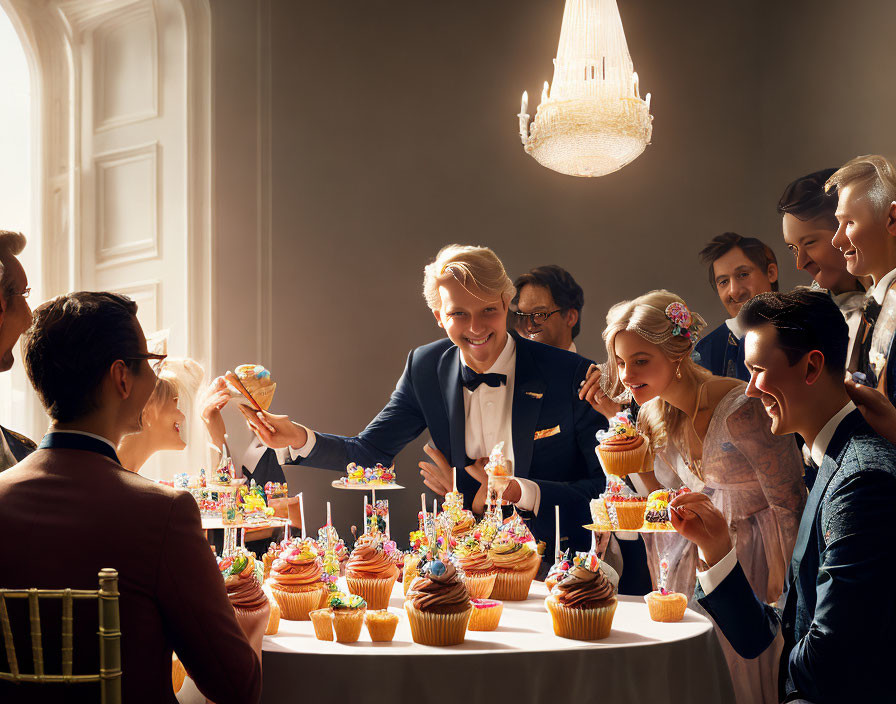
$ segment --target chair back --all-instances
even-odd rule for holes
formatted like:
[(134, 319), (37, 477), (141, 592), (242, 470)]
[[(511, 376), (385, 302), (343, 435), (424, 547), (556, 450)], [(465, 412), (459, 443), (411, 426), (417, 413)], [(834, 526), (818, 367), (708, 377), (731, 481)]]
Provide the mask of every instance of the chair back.
[[(47, 589), (0, 589), (0, 621), (9, 671), (0, 671), (0, 679), (14, 682), (59, 683), (75, 683), (100, 682), (101, 704), (121, 704), (121, 667), (118, 574), (116, 570), (105, 568), (99, 572), (99, 590)], [(98, 601), (99, 631), (99, 657), (100, 671), (96, 674), (73, 674), (73, 602), (84, 598)], [(61, 636), (61, 674), (45, 674), (39, 601), (43, 599), (62, 599)], [(26, 599), (28, 604), (33, 673), (20, 673), (7, 606), (7, 599)]]

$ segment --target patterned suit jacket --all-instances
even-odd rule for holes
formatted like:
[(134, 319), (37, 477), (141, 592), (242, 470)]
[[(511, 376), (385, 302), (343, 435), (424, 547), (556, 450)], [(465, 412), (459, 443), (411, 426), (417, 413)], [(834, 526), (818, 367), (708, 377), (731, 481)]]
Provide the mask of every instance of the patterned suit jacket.
[(890, 668), (896, 659), (896, 641), (891, 637), (896, 625), (896, 603), (891, 593), (896, 577), (896, 548), (890, 528), (896, 499), (896, 447), (875, 433), (856, 409), (842, 421), (831, 440), (803, 514), (790, 568), (783, 613), (763, 603), (754, 595), (739, 565), (707, 596), (698, 584), (695, 595), (740, 655), (751, 659), (766, 649), (781, 626), (785, 642), (780, 671), (782, 696), (788, 701), (802, 697), (816, 704), (851, 701), (857, 697), (865, 701), (891, 701), (893, 692)]

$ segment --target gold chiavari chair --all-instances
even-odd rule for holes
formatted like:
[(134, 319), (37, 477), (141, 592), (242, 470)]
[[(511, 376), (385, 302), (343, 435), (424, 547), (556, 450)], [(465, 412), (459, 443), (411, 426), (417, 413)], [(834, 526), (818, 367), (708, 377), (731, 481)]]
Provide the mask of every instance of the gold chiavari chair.
[[(121, 704), (121, 668), (118, 575), (116, 570), (106, 568), (99, 572), (99, 590), (0, 589), (0, 620), (9, 671), (0, 672), (0, 679), (20, 683), (28, 682), (43, 683), (77, 683), (100, 682), (101, 704)], [(99, 658), (100, 670), (98, 674), (73, 674), (73, 604), (75, 599), (92, 599), (98, 601), (99, 623)], [(61, 646), (62, 674), (45, 674), (39, 604), (41, 599), (62, 599)], [(35, 672), (26, 674), (20, 673), (7, 606), (7, 599), (27, 599), (28, 603), (32, 657)]]

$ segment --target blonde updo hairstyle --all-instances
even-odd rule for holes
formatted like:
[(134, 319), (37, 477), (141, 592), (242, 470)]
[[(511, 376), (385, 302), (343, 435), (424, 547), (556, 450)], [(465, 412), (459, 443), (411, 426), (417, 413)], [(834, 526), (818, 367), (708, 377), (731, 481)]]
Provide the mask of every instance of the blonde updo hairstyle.
[[(611, 397), (618, 397), (625, 391), (616, 362), (615, 337), (621, 331), (633, 331), (648, 342), (657, 346), (670, 361), (677, 363), (682, 379), (693, 379), (700, 382), (709, 377), (710, 373), (695, 363), (691, 357), (699, 333), (706, 325), (704, 319), (698, 314), (691, 311), (690, 337), (674, 332), (676, 325), (666, 314), (667, 307), (674, 302), (687, 306), (682, 298), (671, 292), (662, 289), (649, 292), (633, 300), (620, 302), (612, 307), (607, 314), (607, 324), (603, 334), (608, 357), (607, 368), (608, 392)], [(638, 427), (647, 437), (653, 450), (661, 449), (670, 440), (679, 448), (684, 448), (684, 426), (687, 415), (661, 398), (656, 397), (643, 405), (638, 414)]]
[(424, 273), (423, 294), (429, 308), (434, 311), (441, 310), (441, 298), (438, 286), (452, 277), (462, 284), (464, 289), (471, 293), (478, 289), (487, 294), (501, 297), (506, 305), (515, 296), (516, 290), (501, 261), (491, 249), (486, 247), (452, 244), (441, 249), (433, 262), (425, 266)]
[(157, 414), (162, 407), (174, 398), (185, 397), (185, 401), (190, 405), (201, 385), (204, 374), (202, 366), (194, 360), (189, 358), (165, 358), (156, 370), (157, 382), (153, 391), (143, 410), (143, 417), (145, 422), (147, 415)]

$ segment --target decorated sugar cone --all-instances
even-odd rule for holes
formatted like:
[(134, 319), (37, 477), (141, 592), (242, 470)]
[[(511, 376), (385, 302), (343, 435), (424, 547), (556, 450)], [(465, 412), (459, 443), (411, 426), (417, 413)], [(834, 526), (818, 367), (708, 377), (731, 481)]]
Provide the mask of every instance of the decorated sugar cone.
[(276, 387), (276, 383), (272, 383), (271, 385), (250, 392), (252, 396), (263, 410), (268, 411), (271, 405)]

